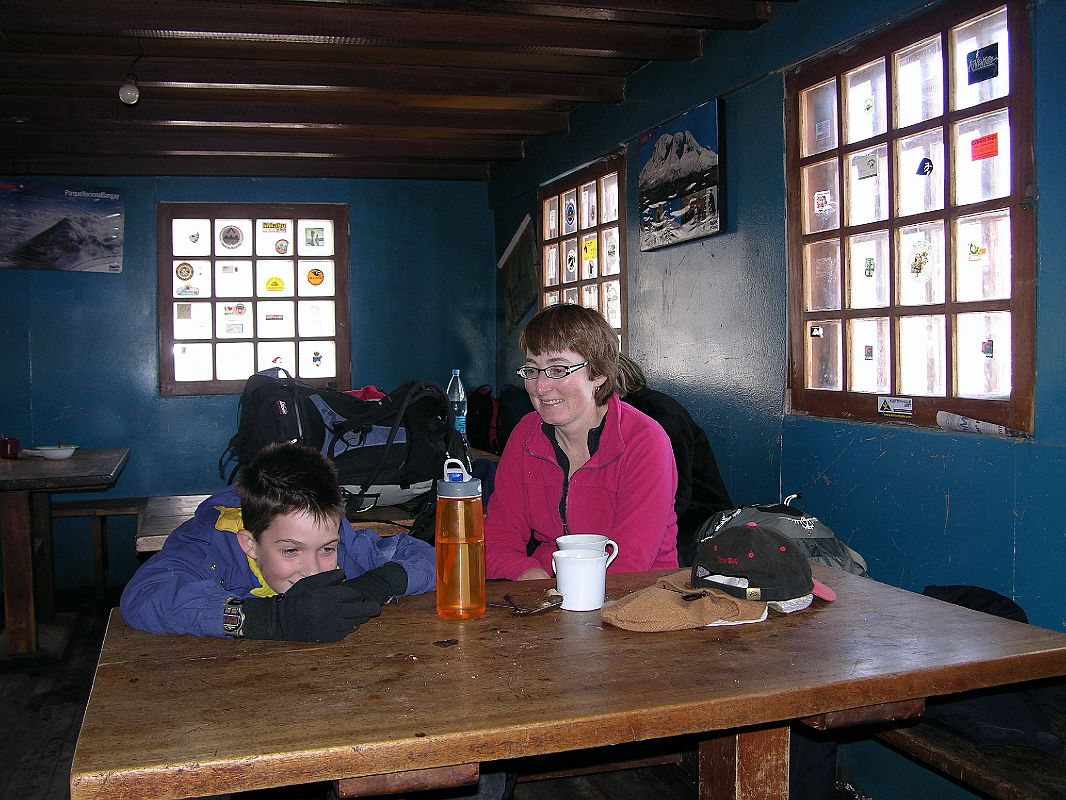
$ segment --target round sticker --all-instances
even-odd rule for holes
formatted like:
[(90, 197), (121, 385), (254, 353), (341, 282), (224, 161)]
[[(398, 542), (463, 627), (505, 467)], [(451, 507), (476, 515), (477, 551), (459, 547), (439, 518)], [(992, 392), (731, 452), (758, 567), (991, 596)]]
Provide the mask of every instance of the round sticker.
[(571, 202), (567, 202), (564, 209), (565, 217), (565, 223), (569, 226), (574, 224), (576, 213), (575, 205)]
[(265, 288), (269, 292), (279, 292), (284, 291), (285, 286), (283, 280), (278, 277), (272, 277), (266, 280)]
[(314, 268), (307, 273), (307, 279), (310, 284), (316, 286), (321, 285), (325, 278), (324, 272), (320, 269)]
[(275, 244), (275, 249), (277, 253), (283, 255), (287, 253), (289, 248), (289, 244), (288, 240), (284, 239), (279, 239)]
[(228, 225), (223, 227), (219, 234), (219, 241), (225, 248), (232, 249), (238, 247), (242, 244), (244, 238), (243, 233), (239, 227), (232, 225)]
[(187, 262), (181, 262), (176, 266), (175, 273), (177, 278), (182, 281), (188, 281), (193, 277), (194, 271), (193, 267)]

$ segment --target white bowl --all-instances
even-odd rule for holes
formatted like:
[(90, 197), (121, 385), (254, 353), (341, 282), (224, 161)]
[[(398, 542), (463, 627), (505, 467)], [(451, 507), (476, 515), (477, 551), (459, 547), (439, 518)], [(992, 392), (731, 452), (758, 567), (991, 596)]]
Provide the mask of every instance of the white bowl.
[(54, 460), (61, 460), (70, 458), (79, 447), (75, 445), (59, 445), (55, 446), (38, 447), (34, 451), (47, 459)]

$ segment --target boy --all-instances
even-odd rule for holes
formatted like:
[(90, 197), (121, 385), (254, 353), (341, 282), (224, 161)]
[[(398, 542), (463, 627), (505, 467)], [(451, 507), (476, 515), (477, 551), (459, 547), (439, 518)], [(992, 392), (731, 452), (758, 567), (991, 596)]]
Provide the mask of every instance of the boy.
[(238, 475), (237, 483), (202, 502), (194, 517), (171, 533), (161, 551), (140, 567), (124, 590), (119, 608), (126, 623), (147, 632), (258, 639), (327, 642), (341, 640), (379, 611), (394, 596), (427, 592), (435, 587), (435, 556), (432, 546), (406, 535), (384, 539), (368, 530), (354, 530), (344, 516), (344, 506), (334, 464), (312, 448), (289, 443), (266, 446)]

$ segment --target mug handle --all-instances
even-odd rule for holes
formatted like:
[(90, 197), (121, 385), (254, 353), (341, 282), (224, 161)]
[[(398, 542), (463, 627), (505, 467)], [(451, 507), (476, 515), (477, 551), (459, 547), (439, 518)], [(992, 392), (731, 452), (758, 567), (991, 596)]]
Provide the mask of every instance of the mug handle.
[(607, 547), (611, 547), (611, 551), (608, 557), (607, 564), (606, 566), (609, 567), (618, 554), (619, 549), (617, 543), (613, 540), (608, 539), (604, 546), (605, 546), (605, 552)]

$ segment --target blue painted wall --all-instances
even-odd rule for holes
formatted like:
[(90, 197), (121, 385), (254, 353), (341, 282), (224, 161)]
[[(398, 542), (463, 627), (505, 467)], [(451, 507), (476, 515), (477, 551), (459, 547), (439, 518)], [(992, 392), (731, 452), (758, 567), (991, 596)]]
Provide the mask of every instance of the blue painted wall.
[[(797, 491), (805, 495), (801, 506), (823, 517), (836, 533), (867, 558), (873, 577), (919, 592), (928, 583), (980, 584), (1016, 598), (1035, 624), (1066, 631), (1062, 584), (1066, 568), (1066, 529), (1058, 502), (1066, 476), (1066, 374), (1061, 321), (1066, 310), (1066, 275), (1059, 263), (1066, 248), (1066, 199), (1062, 190), (1066, 158), (1059, 143), (1064, 124), (1062, 42), (1066, 36), (1066, 2), (1034, 2), (1033, 19), (1036, 154), (1039, 197), (1036, 434), (1032, 442), (1006, 441), (898, 426), (819, 420), (785, 414), (786, 313), (787, 303), (783, 110), (785, 69), (935, 5), (911, 0), (804, 2), (774, 5), (774, 21), (755, 32), (708, 34), (702, 58), (688, 64), (655, 64), (629, 79), (625, 103), (587, 107), (573, 114), (568, 136), (534, 142), (524, 163), (494, 168), (490, 200), (496, 215), (498, 250), (505, 245), (520, 216), (536, 207), (536, 187), (579, 165), (626, 147), (631, 171), (637, 163), (633, 140), (642, 132), (716, 96), (722, 98), (726, 225), (723, 234), (644, 254), (637, 249), (635, 177), (631, 173), (628, 190), (630, 353), (645, 366), (652, 384), (679, 397), (707, 431), (730, 492), (737, 503), (763, 502)], [(947, 796), (932, 775), (897, 781), (898, 757), (875, 744), (847, 753), (861, 786), (879, 798), (901, 797), (922, 780), (922, 796)], [(513, 331), (500, 330), (497, 343), (515, 346)], [(500, 351), (500, 373), (511, 366)]]
[[(126, 202), (124, 269), (119, 275), (0, 268), (0, 373), (6, 377), (0, 396), (0, 432), (19, 437), (25, 447), (62, 440), (93, 448), (130, 446), (131, 458), (108, 497), (209, 492), (221, 487), (216, 461), (236, 427), (237, 396), (161, 398), (158, 391), (158, 357), (155, 207), (163, 201), (348, 203), (350, 216), (350, 285), (352, 382), (389, 389), (417, 377), (445, 383), (453, 366), (461, 368), (469, 386), (492, 382), (495, 371), (495, 314), (493, 233), (485, 185), (461, 182), (240, 179), (113, 178), (101, 177), (49, 182), (120, 189)], [(92, 554), (87, 522), (63, 520), (56, 523), (57, 582), (60, 587), (92, 584)], [(113, 522), (111, 583), (122, 585), (134, 571), (132, 519)]]

